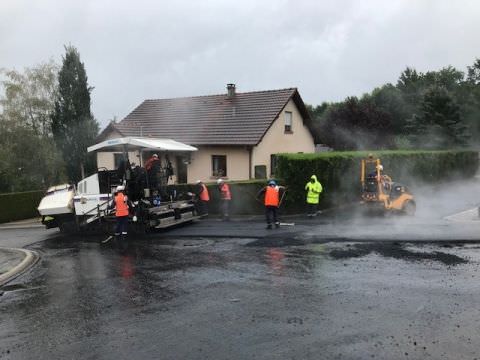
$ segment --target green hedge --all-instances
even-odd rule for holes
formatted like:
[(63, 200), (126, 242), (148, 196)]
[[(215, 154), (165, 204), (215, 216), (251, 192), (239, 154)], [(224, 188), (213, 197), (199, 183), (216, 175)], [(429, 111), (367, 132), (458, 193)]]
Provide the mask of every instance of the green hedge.
[[(361, 159), (366, 158), (370, 152), (327, 152), (314, 154), (278, 154), (277, 175), (289, 188), (289, 193), (287, 199), (287, 205), (292, 211), (302, 209), (305, 198), (304, 186), (312, 174), (316, 174), (324, 188), (320, 207), (324, 208), (338, 205), (347, 202), (358, 200), (361, 185), (360, 180)], [(412, 151), (400, 150), (398, 151), (377, 151), (372, 154), (380, 158), (384, 169), (384, 173), (390, 175), (393, 180), (409, 186), (411, 191), (415, 194), (415, 186), (419, 184), (440, 182), (460, 178), (468, 178), (474, 176), (479, 164), (478, 152), (472, 151)]]
[(0, 194), (0, 215), (0, 223), (30, 218), (39, 216), (37, 209), (41, 199), (45, 193), (44, 191), (30, 191), (28, 192), (14, 193)]

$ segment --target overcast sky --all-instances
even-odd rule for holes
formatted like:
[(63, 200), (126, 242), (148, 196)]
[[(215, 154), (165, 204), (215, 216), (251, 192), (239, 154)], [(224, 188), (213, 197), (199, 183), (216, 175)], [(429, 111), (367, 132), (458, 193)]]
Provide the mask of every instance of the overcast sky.
[(86, 68), (90, 86), (94, 86), (91, 109), (103, 128), (115, 116), (120, 120), (145, 99), (217, 94), (225, 92), (225, 84), (235, 82), (239, 92), (294, 87), (298, 87), (305, 102), (311, 104), (341, 100), (347, 96), (363, 94), (382, 84), (395, 81), (407, 65), (421, 71), (432, 70), (451, 65), (463, 70), (480, 56), (480, 1), (406, 0), (339, 0), (335, 1), (269, 0), (213, 1), (81, 0), (0, 0), (0, 67), (21, 70), (52, 58), (60, 64), (65, 44), (74, 45), (79, 51)]

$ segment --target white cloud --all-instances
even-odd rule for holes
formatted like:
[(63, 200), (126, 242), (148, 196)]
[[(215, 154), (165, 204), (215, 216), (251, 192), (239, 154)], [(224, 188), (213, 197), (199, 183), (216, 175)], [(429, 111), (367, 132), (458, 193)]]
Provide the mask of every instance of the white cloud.
[(231, 2), (223, 1), (107, 1), (91, 0), (79, 2), (56, 0), (31, 1), (27, 0), (11, 0), (0, 2), (0, 67), (20, 69), (54, 57), (60, 63), (64, 45), (70, 43), (77, 47), (85, 64), (90, 84), (95, 87), (92, 96), (92, 111), (103, 124), (115, 115), (121, 119), (144, 99), (222, 93), (227, 82), (236, 82), (240, 91), (246, 91), (297, 86), (306, 102), (316, 104), (326, 101), (336, 101), (350, 95), (360, 95), (386, 82), (393, 82), (407, 65), (423, 70), (436, 69), (450, 64), (463, 70), (474, 61), (480, 44), (478, 16), (480, 7), (475, 1), (450, 2), (442, 0), (438, 1), (375, 0), (367, 1), (342, 0), (333, 2), (277, 0)]

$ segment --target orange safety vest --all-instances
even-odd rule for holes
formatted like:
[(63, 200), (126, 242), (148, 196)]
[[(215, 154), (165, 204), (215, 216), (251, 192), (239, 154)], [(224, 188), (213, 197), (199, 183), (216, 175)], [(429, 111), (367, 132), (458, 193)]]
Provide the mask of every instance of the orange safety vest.
[(205, 184), (201, 184), (203, 190), (200, 194), (200, 200), (204, 201), (208, 201), (210, 200), (209, 195), (207, 188)]
[(127, 203), (127, 197), (122, 193), (118, 193), (115, 197), (115, 203), (116, 211), (115, 215), (118, 217), (128, 216), (129, 212), (128, 204)]
[(265, 198), (264, 202), (265, 206), (274, 206), (278, 207), (279, 203), (279, 187), (277, 186), (267, 186), (266, 189), (265, 194)]
[(229, 185), (225, 183), (223, 183), (220, 188), (221, 195), (221, 199), (226, 200), (231, 200), (231, 193), (229, 187)]

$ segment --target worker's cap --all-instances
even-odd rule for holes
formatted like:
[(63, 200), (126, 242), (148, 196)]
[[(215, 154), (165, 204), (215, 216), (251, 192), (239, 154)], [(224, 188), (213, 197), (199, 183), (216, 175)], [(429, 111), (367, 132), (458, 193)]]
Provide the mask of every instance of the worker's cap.
[(158, 158), (158, 154), (153, 154), (154, 159), (155, 158)]
[(218, 179), (217, 182), (217, 184), (220, 184), (224, 182), (224, 180), (222, 179)]
[(201, 180), (196, 180), (196, 184), (198, 184), (202, 182)]
[(268, 183), (268, 185), (276, 185), (276, 184), (275, 180), (269, 180)]
[(116, 188), (116, 192), (120, 192), (125, 190), (125, 187), (123, 186), (117, 186)]
[(383, 171), (383, 166), (381, 165), (377, 165), (376, 168), (381, 171)]

